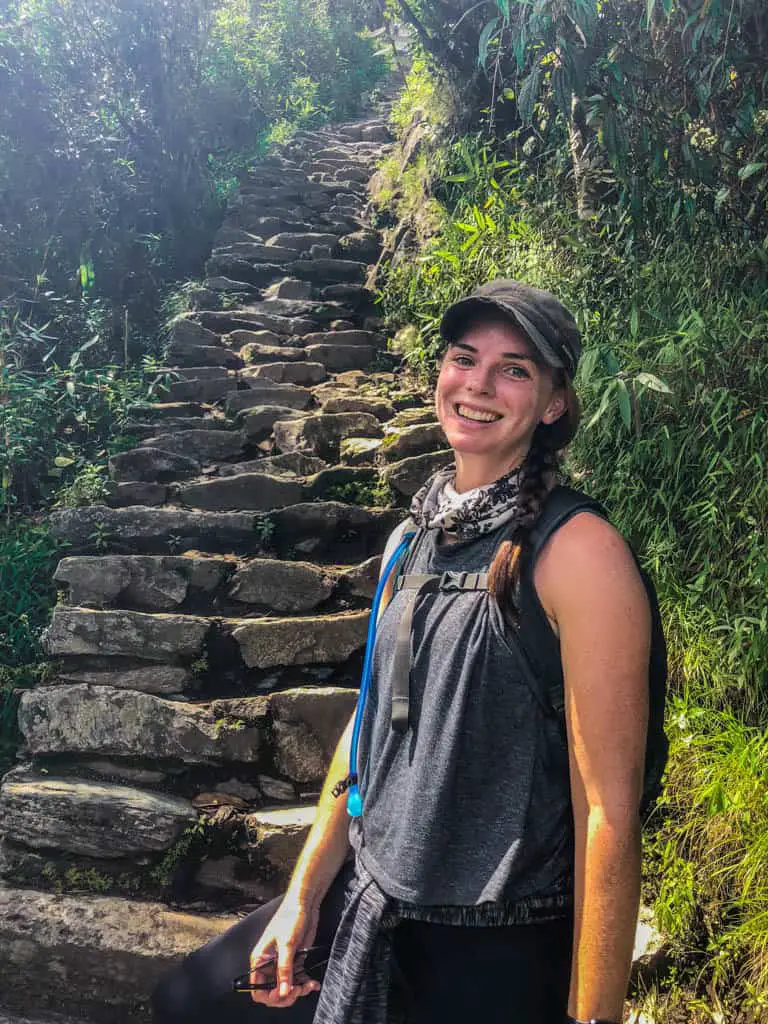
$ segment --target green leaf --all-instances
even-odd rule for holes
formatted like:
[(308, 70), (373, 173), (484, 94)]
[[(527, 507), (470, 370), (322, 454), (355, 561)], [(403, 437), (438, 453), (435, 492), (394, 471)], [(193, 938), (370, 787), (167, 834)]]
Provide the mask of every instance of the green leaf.
[(478, 65), (485, 70), (488, 54), (488, 48), (492, 38), (496, 32), (501, 19), (497, 17), (493, 19), (485, 25), (481, 32), (478, 43)]
[(496, 0), (499, 9), (505, 22), (508, 22), (510, 17), (509, 0)]
[(54, 460), (54, 465), (58, 468), (65, 468), (74, 464), (76, 460), (74, 458), (62, 456), (57, 456)]
[(618, 401), (621, 418), (628, 430), (631, 429), (631, 421), (632, 417), (631, 408), (631, 402), (626, 382), (620, 378), (616, 381), (618, 389)]
[(538, 97), (544, 70), (538, 65), (524, 80), (521, 85), (518, 92), (518, 109), (521, 119), (524, 124), (530, 124), (533, 118), (534, 107)]
[(637, 307), (633, 304), (630, 315), (630, 331), (632, 338), (637, 338), (639, 331), (639, 315)]
[(619, 365), (615, 355), (612, 350), (606, 348), (603, 352), (603, 358), (607, 373), (611, 376), (616, 376), (619, 371)]
[(751, 162), (738, 170), (738, 176), (740, 180), (744, 181), (751, 177), (755, 174), (765, 169), (768, 165), (766, 162)]
[(724, 203), (728, 198), (730, 194), (730, 189), (727, 187), (721, 187), (718, 191), (715, 197), (714, 206), (715, 211), (718, 213)]
[(640, 384), (651, 390), (667, 394), (673, 394), (672, 390), (666, 383), (656, 376), (648, 372), (640, 372), (635, 376), (635, 380)]
[(565, 71), (564, 67), (558, 67), (552, 72), (551, 81), (552, 90), (556, 105), (565, 118), (569, 118), (571, 113), (572, 90)]
[(652, 21), (655, 5), (655, 0), (647, 0), (646, 5), (646, 20), (649, 25)]
[(586, 429), (590, 429), (595, 425), (608, 409), (612, 392), (615, 387), (615, 381), (611, 381), (604, 391), (599, 405), (597, 410), (586, 425)]

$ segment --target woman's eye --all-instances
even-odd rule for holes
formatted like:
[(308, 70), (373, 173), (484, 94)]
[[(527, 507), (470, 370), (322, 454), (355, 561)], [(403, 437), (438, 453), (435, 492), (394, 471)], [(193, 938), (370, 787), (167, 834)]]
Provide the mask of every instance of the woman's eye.
[(469, 366), (473, 365), (471, 358), (465, 355), (454, 356), (454, 362), (461, 366)]
[(522, 366), (515, 364), (506, 366), (503, 370), (504, 374), (510, 376), (515, 377), (519, 376), (525, 378), (529, 376), (526, 370)]

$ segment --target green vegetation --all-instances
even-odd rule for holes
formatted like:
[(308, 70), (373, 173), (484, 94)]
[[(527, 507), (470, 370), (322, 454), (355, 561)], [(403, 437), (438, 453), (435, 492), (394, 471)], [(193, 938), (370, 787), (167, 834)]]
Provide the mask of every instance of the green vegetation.
[[(513, 276), (556, 291), (573, 309), (585, 333), (586, 348), (577, 382), (584, 407), (583, 427), (568, 456), (575, 483), (605, 501), (617, 525), (640, 552), (659, 589), (670, 647), (672, 678), (669, 724), (672, 753), (665, 796), (648, 834), (646, 892), (678, 958), (666, 990), (649, 992), (644, 1006), (666, 1022), (762, 1019), (768, 1006), (768, 817), (765, 732), (765, 666), (768, 653), (765, 544), (768, 474), (765, 454), (768, 310), (768, 173), (768, 96), (755, 46), (768, 30), (768, 15), (757, 5), (611, 3), (599, 8), (584, 2), (477, 5), (439, 39), (436, 28), (448, 4), (411, 3), (424, 50), (395, 113), (404, 155), (419, 131), (424, 139), (405, 174), (395, 153), (385, 174), (385, 196), (401, 217), (417, 218), (427, 187), (440, 209), (432, 218), (432, 236), (409, 255), (401, 247), (382, 287), (382, 303), (399, 350), (422, 377), (433, 370), (439, 317), (446, 304), (492, 276)], [(444, 96), (458, 97), (446, 115)], [(390, 236), (404, 238), (403, 223)]]

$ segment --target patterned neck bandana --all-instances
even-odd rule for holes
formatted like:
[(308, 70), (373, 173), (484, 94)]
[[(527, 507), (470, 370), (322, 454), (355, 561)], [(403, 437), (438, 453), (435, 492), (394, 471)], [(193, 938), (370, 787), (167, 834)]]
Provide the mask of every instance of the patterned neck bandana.
[(460, 493), (455, 490), (455, 465), (434, 474), (422, 489), (414, 495), (410, 509), (410, 514), (417, 527), (427, 529), (440, 529), (456, 534), (460, 541), (472, 539), (493, 531), (518, 515), (521, 469), (517, 467), (490, 484)]

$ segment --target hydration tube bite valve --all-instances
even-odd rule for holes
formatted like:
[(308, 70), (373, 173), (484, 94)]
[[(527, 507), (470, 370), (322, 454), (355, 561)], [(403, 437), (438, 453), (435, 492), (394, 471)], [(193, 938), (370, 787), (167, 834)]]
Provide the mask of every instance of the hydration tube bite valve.
[(340, 796), (347, 791), (347, 810), (350, 817), (357, 818), (361, 816), (363, 803), (358, 782), (358, 755), (360, 734), (364, 709), (370, 687), (373, 655), (379, 610), (383, 594), (392, 575), (409, 546), (415, 533), (411, 532), (406, 534), (389, 560), (381, 574), (373, 602), (369, 622), (365, 655), (350, 750), (349, 772), (348, 777), (335, 786), (333, 792), (335, 796)]

